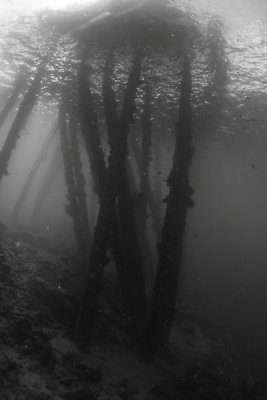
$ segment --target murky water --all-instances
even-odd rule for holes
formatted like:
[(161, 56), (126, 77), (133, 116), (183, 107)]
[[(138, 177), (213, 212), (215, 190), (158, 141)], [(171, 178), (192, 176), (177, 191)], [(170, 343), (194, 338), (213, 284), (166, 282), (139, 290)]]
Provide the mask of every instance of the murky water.
[[(266, 354), (267, 318), (267, 293), (266, 289), (267, 273), (267, 188), (267, 132), (266, 123), (267, 95), (267, 31), (266, 27), (267, 7), (264, 2), (232, 1), (227, 2), (200, 0), (192, 5), (190, 1), (176, 2), (185, 14), (181, 14), (181, 25), (188, 25), (193, 32), (192, 20), (199, 28), (204, 37), (196, 40), (192, 51), (184, 42), (179, 51), (153, 48), (153, 33), (151, 39), (152, 47), (141, 79), (151, 78), (154, 82), (153, 105), (153, 125), (156, 133), (153, 150), (159, 164), (151, 174), (151, 179), (155, 179), (155, 174), (161, 173), (161, 201), (166, 195), (166, 181), (173, 154), (173, 141), (172, 130), (177, 117), (181, 71), (178, 67), (181, 53), (192, 52), (193, 102), (193, 139), (196, 149), (191, 168), (191, 184), (195, 190), (194, 199), (195, 207), (188, 212), (184, 258), (184, 294), (194, 302), (199, 313), (206, 317), (208, 324), (228, 337), (231, 345), (256, 372), (263, 375), (267, 370)], [(44, 58), (48, 56), (46, 72), (39, 102), (20, 139), (12, 156), (9, 169), (10, 175), (1, 182), (1, 206), (0, 215), (7, 221), (12, 212), (17, 196), (29, 172), (35, 155), (45, 138), (47, 130), (56, 114), (57, 104), (63, 89), (75, 99), (76, 91), (74, 84), (84, 48), (90, 44), (92, 30), (96, 21), (103, 19), (103, 24), (112, 11), (108, 5), (100, 12), (93, 11), (93, 17), (88, 17), (87, 5), (92, 10), (97, 10), (99, 6), (96, 1), (38, 1), (2, 0), (0, 8), (1, 22), (0, 63), (0, 99), (3, 106), (16, 75), (23, 70), (27, 82), (32, 78)], [(91, 51), (92, 91), (101, 126), (104, 127), (101, 99), (103, 70), (107, 52), (105, 45), (96, 48), (94, 43)], [(45, 210), (46, 218), (64, 220), (65, 191), (61, 176), (47, 202)], [(123, 93), (130, 66), (129, 54), (123, 54), (123, 43), (116, 56), (118, 61), (115, 72), (114, 87), (117, 94)], [(23, 211), (22, 221), (26, 222), (45, 171), (44, 165)], [(0, 132), (2, 145), (16, 109), (14, 109)], [(218, 38), (208, 27), (212, 19), (222, 35)], [(143, 92), (141, 88), (137, 100), (137, 114), (143, 103)], [(103, 136), (103, 147), (107, 146), (107, 138)], [(156, 148), (156, 141), (163, 147), (162, 151)], [(92, 192), (88, 179), (88, 193)], [(84, 165), (87, 160), (83, 153)]]

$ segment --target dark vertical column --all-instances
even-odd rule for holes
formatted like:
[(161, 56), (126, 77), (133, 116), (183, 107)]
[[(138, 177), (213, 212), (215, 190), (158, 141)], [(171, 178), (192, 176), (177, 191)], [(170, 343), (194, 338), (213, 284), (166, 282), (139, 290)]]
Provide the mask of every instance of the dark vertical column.
[(38, 70), (30, 86), (21, 103), (15, 118), (10, 129), (2, 149), (0, 153), (0, 181), (5, 174), (7, 174), (7, 168), (11, 153), (14, 148), (19, 137), (19, 133), (26, 123), (29, 116), (35, 104), (38, 93), (39, 93), (41, 82), (44, 66), (41, 66)]
[(144, 358), (148, 361), (152, 361), (157, 350), (167, 344), (172, 323), (182, 256), (187, 207), (194, 205), (190, 197), (193, 192), (189, 185), (189, 169), (193, 153), (193, 149), (191, 145), (191, 70), (189, 61), (185, 61), (182, 75), (180, 105), (178, 122), (176, 128), (176, 142), (172, 168), (169, 175), (167, 183), (169, 187), (169, 194), (166, 199), (166, 211), (161, 234), (161, 241), (158, 246), (159, 256), (159, 260), (155, 284), (152, 298), (149, 324), (143, 350)]
[(86, 197), (85, 185), (85, 181), (84, 176), (82, 170), (82, 164), (80, 158), (80, 153), (76, 120), (72, 110), (70, 113), (70, 123), (69, 127), (70, 133), (70, 147), (73, 165), (73, 173), (75, 178), (77, 197), (80, 213), (81, 224), (83, 233), (83, 240), (84, 252), (86, 256), (85, 264), (89, 263), (89, 258), (91, 243), (91, 237), (87, 206)]
[[(85, 346), (90, 344), (97, 307), (98, 298), (102, 281), (103, 269), (107, 261), (106, 253), (108, 248), (112, 245), (114, 253), (118, 252), (118, 257), (122, 263), (119, 268), (120, 281), (125, 289), (124, 284), (128, 283), (129, 290), (127, 294), (130, 307), (137, 324), (140, 325), (144, 323), (144, 316), (146, 313), (146, 305), (145, 292), (142, 279), (141, 287), (139, 279), (136, 283), (137, 276), (139, 276), (140, 264), (138, 253), (135, 254), (134, 261), (131, 257), (134, 248), (136, 250), (135, 236), (131, 230), (133, 226), (131, 219), (128, 219), (130, 211), (132, 218), (132, 211), (128, 206), (125, 210), (126, 203), (129, 206), (128, 198), (129, 194), (128, 187), (128, 183), (125, 177), (125, 162), (127, 154), (127, 144), (129, 128), (129, 123), (133, 114), (137, 88), (140, 82), (142, 53), (138, 51), (135, 55), (131, 71), (130, 72), (126, 89), (121, 115), (118, 121), (112, 121), (112, 131), (109, 131), (111, 151), (110, 157), (102, 194), (100, 197), (100, 208), (93, 239), (90, 263), (77, 322), (76, 337), (76, 343), (80, 346)], [(124, 237), (124, 243), (127, 248), (122, 250), (127, 254), (127, 272), (124, 266), (125, 259), (118, 247), (118, 243), (117, 234), (123, 233)], [(116, 225), (115, 210), (118, 206), (121, 226), (118, 233), (118, 224)], [(129, 226), (126, 226), (126, 221), (128, 221)], [(125, 296), (127, 292), (123, 289)], [(112, 107), (115, 105), (110, 103)], [(114, 256), (116, 261), (116, 254)]]
[(68, 199), (69, 203), (66, 207), (66, 211), (71, 217), (73, 221), (74, 231), (76, 238), (77, 245), (79, 254), (84, 262), (87, 260), (87, 251), (85, 247), (83, 230), (83, 226), (81, 212), (77, 190), (71, 150), (70, 143), (68, 136), (69, 131), (67, 121), (66, 104), (62, 103), (59, 108), (59, 127), (60, 131), (61, 147), (64, 165), (65, 178), (68, 194)]
[(24, 79), (23, 73), (19, 73), (19, 74), (14, 83), (12, 91), (5, 104), (0, 113), (0, 126), (2, 125), (9, 113), (11, 111), (15, 104), (21, 91), (23, 85)]
[(81, 130), (85, 144), (92, 173), (96, 194), (101, 197), (104, 185), (106, 173), (106, 168), (104, 154), (102, 149), (100, 136), (97, 123), (97, 115), (94, 108), (90, 86), (88, 76), (88, 69), (85, 63), (82, 61), (78, 76), (79, 102), (79, 115)]

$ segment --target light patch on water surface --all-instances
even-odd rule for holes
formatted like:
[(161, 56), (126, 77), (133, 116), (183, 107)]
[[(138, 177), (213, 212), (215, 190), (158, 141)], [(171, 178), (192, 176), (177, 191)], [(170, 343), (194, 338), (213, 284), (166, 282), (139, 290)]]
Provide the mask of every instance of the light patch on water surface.
[(255, 20), (244, 26), (238, 30), (227, 33), (227, 54), (230, 64), (230, 83), (229, 90), (237, 95), (241, 92), (246, 93), (250, 92), (267, 93), (267, 82), (266, 78), (267, 58), (267, 33), (263, 21)]
[(99, 0), (41, 0), (37, 1), (33, 0), (2, 0), (0, 6), (1, 13), (8, 14), (13, 13), (21, 15), (24, 15), (28, 13), (39, 11), (45, 9), (60, 10), (71, 7), (75, 7), (85, 5), (87, 5), (99, 2)]
[(211, 15), (219, 17), (223, 19), (225, 24), (233, 29), (239, 29), (239, 27), (255, 19), (266, 20), (267, 16), (267, 4), (265, 0), (253, 0), (255, 1), (247, 0), (223, 0), (225, 1), (217, 0), (174, 0), (178, 5), (181, 3), (188, 6), (186, 8), (193, 10), (197, 15), (209, 17)]

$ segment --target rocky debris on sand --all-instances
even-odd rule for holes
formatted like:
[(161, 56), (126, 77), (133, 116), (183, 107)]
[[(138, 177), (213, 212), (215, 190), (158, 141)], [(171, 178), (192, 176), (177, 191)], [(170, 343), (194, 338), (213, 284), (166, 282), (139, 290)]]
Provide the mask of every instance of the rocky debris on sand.
[(128, 380), (130, 379), (124, 379), (120, 381), (119, 381), (117, 385), (117, 393), (118, 395), (121, 400), (133, 400), (135, 399), (138, 392), (137, 388)]
[(12, 359), (10, 355), (5, 352), (4, 352), (0, 354), (0, 383), (1, 387), (6, 387), (11, 385), (15, 385), (19, 383), (20, 369), (19, 365)]
[(77, 380), (81, 382), (94, 383), (98, 383), (101, 379), (103, 374), (100, 368), (92, 368), (88, 367), (85, 363), (78, 359), (76, 358), (78, 358), (76, 354), (71, 352), (66, 354), (63, 358), (63, 362), (67, 371), (69, 375), (75, 376)]
[(68, 400), (97, 400), (97, 396), (89, 389), (80, 389), (76, 390), (63, 392), (60, 392), (59, 395), (62, 398)]
[[(105, 289), (100, 297), (95, 341), (89, 355), (79, 353), (72, 342), (73, 330), (77, 308), (77, 295), (80, 291), (77, 269), (65, 268), (61, 257), (57, 256), (40, 246), (33, 236), (22, 233), (3, 237), (0, 250), (0, 400), (140, 400), (222, 400), (265, 400), (266, 388), (242, 381), (226, 360), (226, 354), (222, 358), (216, 349), (206, 352), (206, 342), (210, 343), (209, 339), (198, 334), (198, 323), (193, 315), (183, 316), (173, 344), (177, 352), (179, 367), (184, 363), (181, 359), (181, 340), (183, 347), (186, 368), (177, 375), (174, 367), (176, 360), (174, 351), (172, 354), (173, 360), (166, 355), (158, 360), (157, 371), (154, 365), (150, 367), (136, 362), (138, 355), (130, 342), (125, 322), (127, 315), (122, 304), (118, 286), (113, 270), (105, 271)], [(60, 266), (60, 277), (62, 285), (59, 290), (58, 283), (59, 275), (58, 266)]]

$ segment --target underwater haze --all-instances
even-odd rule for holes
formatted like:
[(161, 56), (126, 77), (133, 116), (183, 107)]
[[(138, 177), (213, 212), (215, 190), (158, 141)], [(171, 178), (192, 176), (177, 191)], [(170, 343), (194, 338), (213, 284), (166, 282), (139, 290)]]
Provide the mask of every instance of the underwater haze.
[[(179, 370), (207, 356), (203, 348), (217, 346), (247, 377), (247, 392), (222, 392), (222, 398), (215, 390), (216, 385), (207, 378), (197, 381), (203, 372), (192, 372), (189, 389), (175, 386), (182, 399), (265, 399), (264, 384), (267, 371), (267, 79), (267, 5), (264, 0), (239, 0), (222, 2), (218, 0), (80, 0), (40, 1), (2, 0), (0, 7), (0, 211), (2, 250), (7, 264), (11, 253), (19, 257), (24, 238), (31, 236), (31, 244), (41, 255), (43, 245), (58, 261), (56, 291), (64, 286), (63, 269), (69, 275), (65, 290), (73, 290), (72, 313), (66, 335), (82, 354), (105, 330), (105, 317), (112, 336), (128, 341), (116, 329), (128, 332), (133, 344), (126, 349), (140, 355), (146, 365), (157, 361), (165, 351), (172, 353)], [(137, 393), (121, 379), (114, 398), (138, 399), (175, 398), (165, 392)], [(110, 311), (118, 299), (113, 294), (118, 285), (120, 296), (118, 309)], [(101, 383), (92, 398), (105, 399), (102, 395)], [(180, 351), (180, 336), (185, 337), (186, 346)], [(110, 297), (103, 302), (102, 295), (106, 288)], [(210, 351), (220, 367), (220, 356)], [(203, 382), (210, 382), (209, 391)], [(264, 385), (255, 388), (258, 381)], [(36, 298), (43, 293), (40, 288)]]

